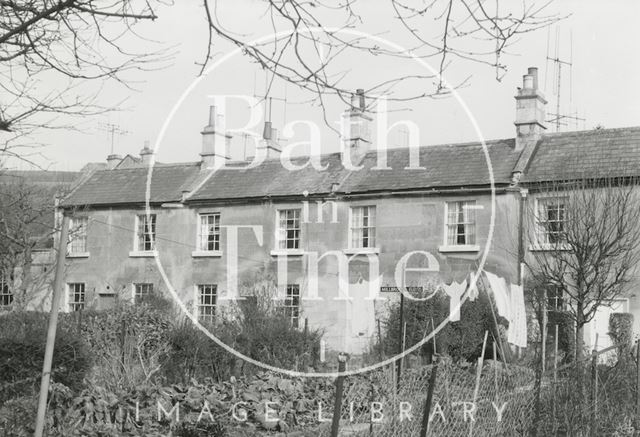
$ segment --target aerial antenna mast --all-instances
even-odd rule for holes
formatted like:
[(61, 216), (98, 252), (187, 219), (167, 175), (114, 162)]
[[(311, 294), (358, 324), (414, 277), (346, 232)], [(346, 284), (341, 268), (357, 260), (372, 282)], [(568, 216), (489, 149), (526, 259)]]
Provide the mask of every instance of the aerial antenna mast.
[[(561, 59), (560, 42), (560, 28), (556, 27), (555, 45), (553, 58), (549, 55), (550, 39), (550, 31), (548, 34), (546, 64), (545, 70), (547, 73), (550, 60), (554, 66), (554, 90), (556, 98), (556, 108), (555, 113), (550, 113), (551, 118), (545, 121), (555, 124), (555, 131), (559, 132), (562, 126), (567, 126), (572, 120), (576, 126), (579, 121), (585, 121), (585, 119), (577, 116), (577, 112), (573, 113), (565, 114), (561, 112), (562, 92), (562, 77), (563, 67), (569, 68), (569, 104), (571, 107), (572, 101), (572, 67), (573, 63), (572, 44), (572, 33), (570, 43), (570, 55), (569, 60)], [(545, 74), (545, 91), (546, 93), (547, 74)]]

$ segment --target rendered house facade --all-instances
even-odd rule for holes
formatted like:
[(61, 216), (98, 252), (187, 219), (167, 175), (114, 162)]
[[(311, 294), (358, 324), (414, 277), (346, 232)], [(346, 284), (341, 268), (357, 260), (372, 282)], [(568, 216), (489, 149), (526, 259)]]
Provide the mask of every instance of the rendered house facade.
[[(323, 327), (328, 348), (358, 353), (365, 351), (375, 334), (375, 319), (397, 293), (383, 291), (400, 285), (425, 286), (431, 281), (461, 281), (482, 267), (517, 285), (522, 283), (520, 264), (529, 249), (522, 239), (522, 213), (531, 197), (526, 194), (538, 181), (562, 176), (561, 158), (567, 153), (604, 153), (615, 170), (617, 157), (609, 151), (614, 144), (619, 155), (640, 148), (640, 129), (544, 134), (544, 98), (537, 88), (537, 71), (531, 69), (516, 97), (516, 138), (486, 142), (486, 153), (480, 143), (459, 144), (387, 150), (385, 166), (361, 125), (368, 121), (361, 105), (354, 104), (344, 116), (358, 121), (343, 142), (343, 153), (321, 156), (322, 172), (310, 166), (291, 171), (278, 160), (278, 146), (265, 141), (263, 152), (268, 158), (257, 167), (247, 168), (247, 162), (227, 162), (229, 137), (215, 128), (215, 112), (204, 130), (200, 162), (155, 165), (150, 180), (149, 212), (145, 210), (148, 167), (144, 166), (96, 171), (61, 203), (61, 208), (73, 215), (72, 224), (81, 230), (79, 243), (72, 244), (67, 257), (65, 311), (91, 306), (107, 308), (117, 296), (133, 299), (158, 291), (171, 295), (202, 321), (216, 316), (237, 284), (252, 280), (258, 272), (269, 271), (283, 278), (282, 302), (297, 327), (305, 317), (311, 327)], [(625, 310), (636, 313), (639, 307), (635, 296), (629, 296)], [(377, 301), (368, 300), (370, 288), (380, 291)], [(303, 167), (309, 157), (294, 158), (293, 163)], [(351, 164), (363, 167), (356, 170), (345, 164), (345, 155)], [(397, 281), (398, 265), (402, 267), (399, 285)], [(353, 300), (340, 299), (345, 291)], [(153, 158), (146, 151), (141, 161)]]

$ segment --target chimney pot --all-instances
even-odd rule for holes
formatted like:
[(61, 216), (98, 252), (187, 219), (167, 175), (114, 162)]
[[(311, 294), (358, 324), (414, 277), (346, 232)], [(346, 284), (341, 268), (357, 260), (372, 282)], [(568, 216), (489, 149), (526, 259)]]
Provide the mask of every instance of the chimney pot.
[(212, 105), (211, 105), (209, 109), (209, 118), (208, 123), (209, 123), (207, 127), (214, 128), (215, 128), (216, 122), (216, 115), (217, 117), (216, 111), (216, 107)]
[(224, 132), (217, 132), (216, 127), (217, 115), (215, 106), (210, 106), (208, 125), (204, 127), (203, 131), (201, 132), (202, 138), (201, 165), (201, 169), (211, 169), (219, 167), (222, 163), (229, 159), (228, 155), (230, 146), (231, 135)]
[(272, 122), (270, 121), (265, 121), (263, 131), (263, 138), (264, 140), (268, 140), (272, 139)]
[(528, 74), (523, 76), (523, 89), (528, 90), (536, 89), (534, 87), (534, 80), (532, 75), (531, 75)]
[(538, 68), (536, 67), (529, 67), (528, 70), (528, 75), (532, 76), (533, 80), (533, 89), (538, 89)]
[(363, 112), (365, 111), (365, 106), (366, 108), (365, 101), (364, 89), (358, 89), (357, 88), (356, 93), (359, 98), (359, 102), (358, 100), (359, 105), (359, 109)]
[(352, 94), (351, 96), (350, 103), (350, 109), (352, 110), (356, 110), (358, 106), (358, 97), (356, 94)]

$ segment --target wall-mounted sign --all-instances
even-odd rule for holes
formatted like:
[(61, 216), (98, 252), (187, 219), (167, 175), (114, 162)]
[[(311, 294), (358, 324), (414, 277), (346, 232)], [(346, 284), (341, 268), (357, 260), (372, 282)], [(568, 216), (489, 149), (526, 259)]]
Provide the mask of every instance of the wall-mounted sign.
[[(423, 291), (423, 287), (421, 286), (407, 286), (406, 289), (409, 293), (422, 293)], [(380, 287), (380, 292), (399, 292), (399, 288), (397, 287), (385, 286), (384, 287)]]

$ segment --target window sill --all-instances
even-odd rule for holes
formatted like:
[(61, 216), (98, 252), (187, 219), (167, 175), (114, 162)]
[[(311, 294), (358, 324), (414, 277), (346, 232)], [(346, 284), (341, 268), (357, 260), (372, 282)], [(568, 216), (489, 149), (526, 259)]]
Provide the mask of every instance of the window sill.
[(270, 255), (273, 256), (302, 256), (304, 255), (304, 251), (300, 249), (279, 249), (275, 250), (271, 250)]
[(91, 255), (90, 254), (89, 252), (75, 252), (71, 253), (67, 253), (66, 257), (69, 258), (87, 258)]
[(205, 250), (195, 250), (197, 251), (192, 251), (191, 256), (195, 258), (217, 257), (222, 257), (223, 252), (219, 250), (203, 251)]
[(343, 252), (348, 255), (358, 255), (379, 254), (380, 252), (380, 248), (376, 247), (369, 247), (365, 248), (351, 248), (343, 249)]
[(133, 257), (146, 258), (155, 257), (159, 254), (158, 253), (155, 249), (151, 251), (130, 251), (129, 253), (129, 257)]
[(529, 246), (528, 250), (533, 252), (540, 251), (568, 251), (569, 249), (570, 248), (566, 245), (562, 244), (554, 245), (556, 244), (534, 244)]
[(471, 253), (480, 251), (480, 247), (477, 245), (442, 245), (437, 249), (442, 253)]

